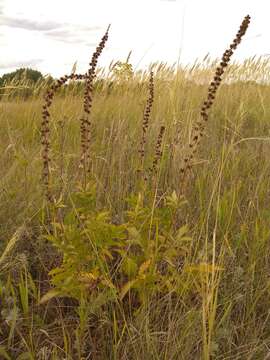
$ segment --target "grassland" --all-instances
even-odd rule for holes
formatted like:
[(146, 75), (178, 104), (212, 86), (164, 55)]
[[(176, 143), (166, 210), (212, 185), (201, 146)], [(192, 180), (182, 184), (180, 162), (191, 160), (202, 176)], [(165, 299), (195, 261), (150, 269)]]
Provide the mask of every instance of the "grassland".
[[(80, 161), (80, 123), (83, 93), (72, 83), (57, 94), (52, 106), (50, 123), (51, 133), (51, 186), (56, 204), (48, 206), (44, 197), (40, 135), (41, 112), (44, 99), (37, 94), (26, 99), (10, 94), (0, 100), (0, 179), (0, 239), (3, 252), (0, 262), (1, 279), (0, 286), (0, 357), (6, 359), (267, 359), (270, 353), (269, 294), (270, 180), (270, 105), (269, 62), (262, 59), (251, 59), (240, 65), (233, 64), (228, 68), (211, 110), (205, 134), (184, 183), (180, 172), (193, 125), (197, 119), (216, 65), (206, 60), (192, 67), (175, 69), (163, 64), (154, 64), (154, 99), (147, 135), (144, 170), (152, 166), (160, 126), (165, 126), (161, 157), (157, 174), (142, 184), (139, 149), (142, 135), (143, 112), (148, 95), (148, 73), (108, 75), (95, 87), (91, 117), (91, 168), (86, 180), (90, 184), (86, 190), (80, 181), (78, 166)], [(108, 252), (94, 261), (103, 263), (97, 276), (92, 267), (88, 272), (91, 276), (86, 289), (77, 287), (74, 278), (62, 294), (43, 301), (43, 297), (53, 285), (49, 271), (59, 267), (71, 255), (60, 249), (60, 233), (67, 237), (69, 224), (63, 220), (66, 214), (80, 213), (72, 196), (79, 193), (85, 202), (94, 201), (94, 209), (83, 208), (82, 215), (94, 223), (85, 223), (99, 240), (95, 229), (109, 229), (104, 238), (109, 239), (109, 231), (137, 231), (142, 239), (149, 231), (149, 243), (160, 244), (167, 237), (179, 239), (170, 245), (177, 253), (169, 253), (170, 243), (153, 252), (158, 255), (155, 263), (151, 248), (131, 259), (138, 262), (140, 281), (149, 275), (150, 291), (146, 284), (122, 291), (131, 274), (123, 270), (114, 278), (110, 266), (120, 266), (112, 250), (116, 245), (100, 247)], [(176, 206), (173, 221), (174, 233), (168, 228), (168, 209), (160, 206), (159, 199), (168, 199)], [(110, 281), (109, 285), (92, 288), (99, 277)], [(141, 195), (145, 200), (137, 219), (134, 214)], [(101, 220), (105, 210), (110, 214), (109, 222)], [(162, 281), (157, 285), (152, 275), (161, 276)], [(109, 298), (103, 287), (113, 288)], [(127, 210), (133, 213), (127, 220)], [(95, 189), (93, 199), (91, 191), (93, 185)]]

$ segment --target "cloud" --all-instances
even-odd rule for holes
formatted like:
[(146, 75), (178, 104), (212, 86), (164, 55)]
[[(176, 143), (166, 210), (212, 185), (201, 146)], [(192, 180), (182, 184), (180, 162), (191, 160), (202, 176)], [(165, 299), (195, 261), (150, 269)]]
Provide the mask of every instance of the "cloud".
[(15, 28), (22, 29), (30, 31), (36, 31), (42, 33), (53, 40), (59, 41), (71, 44), (89, 42), (89, 34), (100, 30), (100, 27), (96, 26), (93, 27), (73, 24), (63, 23), (51, 21), (44, 21), (42, 22), (24, 18), (18, 18), (7, 16), (1, 15), (1, 0), (0, 1), (0, 26), (3, 25), (11, 28)]
[(97, 47), (97, 43), (89, 42), (85, 42), (84, 45), (86, 45), (88, 48), (93, 47)]
[[(21, 19), (5, 16), (1, 16), (0, 19), (1, 25), (3, 25), (14, 28), (19, 28), (34, 31), (44, 31), (53, 30), (58, 28), (62, 26), (62, 24), (60, 23), (50, 21), (40, 22), (27, 19)], [(1, 12), (1, 6), (0, 8), (0, 14)]]
[(100, 30), (100, 27), (93, 27), (74, 25), (69, 25), (71, 26), (66, 26), (62, 28), (52, 30), (44, 32), (44, 34), (54, 40), (60, 41), (62, 42), (74, 44), (75, 43), (89, 43), (89, 34), (97, 31)]
[(34, 67), (44, 61), (41, 59), (28, 59), (30, 60), (20, 61), (6, 61), (3, 63), (0, 62), (0, 70), (6, 69), (19, 68)]

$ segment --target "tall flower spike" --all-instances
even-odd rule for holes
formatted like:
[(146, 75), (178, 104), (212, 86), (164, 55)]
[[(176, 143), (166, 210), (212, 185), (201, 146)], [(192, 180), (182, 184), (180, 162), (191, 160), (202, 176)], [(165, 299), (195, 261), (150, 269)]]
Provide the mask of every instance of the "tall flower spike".
[(110, 24), (95, 51), (92, 56), (91, 61), (89, 64), (89, 69), (87, 74), (84, 95), (84, 106), (83, 104), (84, 114), (81, 120), (81, 165), (84, 169), (85, 173), (89, 170), (90, 160), (90, 130), (91, 124), (90, 117), (92, 105), (93, 97), (93, 82), (96, 76), (96, 71), (97, 63), (98, 59), (102, 52), (105, 47), (109, 34)]
[(152, 174), (156, 174), (158, 169), (158, 165), (162, 157), (162, 144), (165, 131), (165, 126), (161, 126), (157, 140), (155, 148), (155, 154), (153, 162), (152, 167), (150, 170), (150, 171)]
[(215, 99), (217, 91), (221, 83), (222, 79), (225, 69), (230, 61), (231, 57), (239, 44), (241, 43), (242, 38), (245, 34), (247, 30), (250, 23), (250, 17), (248, 14), (244, 19), (236, 36), (229, 48), (224, 53), (221, 61), (215, 72), (214, 77), (208, 89), (207, 99), (204, 102), (201, 108), (200, 114), (200, 118), (195, 124), (192, 131), (191, 138), (189, 145), (189, 151), (184, 160), (181, 169), (180, 169), (182, 177), (185, 177), (186, 173), (191, 167), (191, 162), (197, 150), (199, 144), (205, 132), (206, 124), (208, 120), (209, 116), (209, 111), (211, 108)]
[(139, 154), (140, 154), (141, 166), (143, 172), (143, 168), (145, 155), (146, 135), (148, 130), (149, 125), (149, 121), (152, 108), (154, 99), (154, 75), (152, 70), (150, 73), (150, 75), (148, 89), (148, 97), (144, 111), (143, 117), (142, 130), (142, 137), (140, 145)]
[(42, 108), (41, 136), (42, 156), (43, 166), (42, 177), (45, 193), (47, 199), (51, 204), (53, 201), (53, 197), (51, 192), (50, 183), (50, 160), (51, 162), (50, 155), (50, 113), (49, 111), (56, 93), (69, 79), (76, 80), (81, 80), (87, 77), (87, 74), (82, 75), (80, 74), (73, 74), (69, 75), (66, 75), (62, 77), (54, 83), (52, 84), (50, 88), (46, 91), (44, 99), (44, 104)]

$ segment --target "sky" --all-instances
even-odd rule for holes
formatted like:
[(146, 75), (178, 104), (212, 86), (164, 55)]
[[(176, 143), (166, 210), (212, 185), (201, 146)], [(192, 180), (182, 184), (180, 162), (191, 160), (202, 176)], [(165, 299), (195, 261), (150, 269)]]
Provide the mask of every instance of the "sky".
[(213, 58), (219, 58), (233, 39), (245, 15), (251, 15), (251, 23), (245, 38), (235, 53), (234, 59), (241, 61), (253, 55), (270, 57), (270, 0), (107, 0), (0, 0), (0, 76), (21, 67), (29, 67), (39, 70), (44, 74), (59, 76), (70, 73), (74, 63), (77, 62), (77, 72), (85, 72), (92, 54), (109, 24), (111, 25), (108, 43), (100, 59), (100, 66), (106, 66), (113, 61), (125, 61), (129, 52), (132, 51), (130, 61), (135, 69), (142, 68), (153, 62), (192, 64), (197, 58), (202, 59), (208, 54)]

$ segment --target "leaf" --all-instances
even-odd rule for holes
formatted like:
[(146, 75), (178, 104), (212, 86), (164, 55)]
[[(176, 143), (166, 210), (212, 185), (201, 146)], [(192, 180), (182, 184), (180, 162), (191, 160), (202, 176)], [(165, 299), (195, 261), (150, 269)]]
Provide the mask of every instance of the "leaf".
[(137, 245), (141, 248), (143, 247), (141, 234), (139, 232), (135, 227), (127, 227), (128, 235), (126, 242), (129, 244), (127, 245)]
[(93, 284), (92, 283), (97, 281), (99, 277), (99, 276), (91, 272), (81, 272), (78, 277), (78, 280), (83, 283), (89, 284)]
[(164, 253), (163, 251), (163, 255), (162, 257), (166, 259), (168, 258), (169, 259), (173, 259), (175, 258), (179, 255), (179, 251), (175, 248), (174, 247), (167, 249)]
[(43, 296), (42, 297), (39, 302), (39, 304), (43, 304), (56, 297), (60, 295), (61, 294), (60, 291), (53, 289), (51, 290), (50, 290)]
[[(176, 237), (177, 242), (178, 241), (182, 241), (184, 236), (185, 235), (187, 234), (189, 230), (188, 231), (188, 227), (189, 226), (185, 225), (183, 226), (179, 229), (178, 229)], [(191, 239), (191, 238), (186, 237), (185, 239), (187, 240), (188, 239), (192, 240)]]
[(135, 261), (131, 258), (128, 257), (124, 259), (122, 266), (123, 271), (130, 279), (130, 277), (134, 277), (138, 270), (138, 266)]
[(123, 299), (125, 296), (129, 291), (135, 284), (137, 281), (137, 279), (133, 279), (133, 280), (127, 282), (122, 288), (120, 292), (120, 300), (124, 300)]
[(167, 202), (169, 206), (177, 207), (178, 201), (178, 197), (175, 190), (172, 193), (172, 195), (166, 197)]
[(136, 238), (140, 236), (140, 234), (136, 228), (137, 227), (131, 226), (133, 227), (128, 227), (128, 230), (127, 228), (130, 237), (132, 238)]
[(49, 271), (48, 275), (49, 273), (49, 276), (52, 276), (63, 272), (65, 270), (62, 268), (56, 267), (58, 268), (55, 268), (50, 271)]
[(109, 219), (109, 215), (111, 214), (107, 211), (102, 211), (104, 212), (99, 212), (96, 218), (97, 221), (103, 222), (107, 222)]
[(136, 228), (137, 227), (131, 226), (133, 227), (128, 227), (127, 229), (128, 231), (129, 239), (136, 240), (138, 241), (141, 237), (140, 233), (139, 232)]
[(187, 200), (182, 196), (184, 195), (178, 196), (176, 192), (177, 191), (173, 191), (171, 195), (167, 196), (166, 199), (167, 205), (173, 208), (179, 208), (186, 204), (187, 204)]

